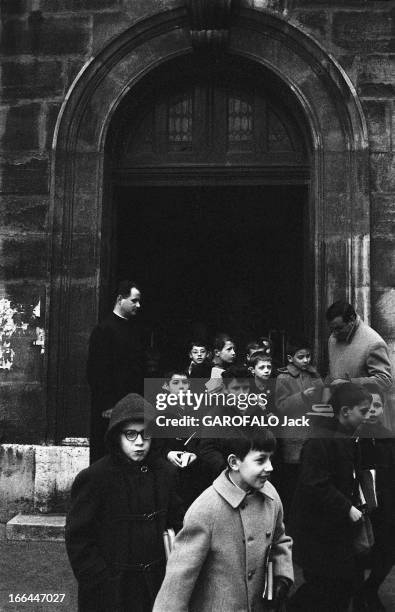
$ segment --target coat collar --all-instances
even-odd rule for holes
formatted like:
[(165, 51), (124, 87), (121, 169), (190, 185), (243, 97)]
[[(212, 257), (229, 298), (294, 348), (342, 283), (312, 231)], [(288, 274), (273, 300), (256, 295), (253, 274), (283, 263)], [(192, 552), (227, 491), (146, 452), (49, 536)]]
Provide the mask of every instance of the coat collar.
[[(226, 475), (226, 470), (224, 470), (213, 483), (213, 487), (217, 492), (220, 495), (234, 508), (239, 507), (246, 497), (247, 493), (232, 484)], [(263, 487), (257, 492), (273, 500), (273, 496), (269, 490), (266, 482)]]
[(311, 365), (310, 365), (305, 369), (307, 370), (301, 370), (291, 363), (290, 362), (287, 366), (278, 370), (281, 373), (288, 373), (295, 378), (299, 377), (302, 373), (306, 371), (310, 373), (311, 375), (316, 376), (318, 377), (318, 373), (316, 369)]
[(356, 332), (356, 331), (360, 325), (361, 321), (361, 319), (359, 315), (357, 315), (354, 323), (345, 341), (346, 343), (350, 344)]

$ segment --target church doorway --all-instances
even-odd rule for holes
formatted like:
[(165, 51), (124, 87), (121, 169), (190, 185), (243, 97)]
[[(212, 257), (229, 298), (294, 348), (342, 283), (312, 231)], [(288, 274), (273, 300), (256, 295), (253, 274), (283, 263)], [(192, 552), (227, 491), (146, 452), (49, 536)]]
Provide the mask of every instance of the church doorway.
[(304, 315), (312, 296), (306, 269), (306, 229), (307, 190), (305, 186), (222, 185), (218, 186), (195, 186), (119, 188), (116, 193), (117, 206), (117, 253), (116, 276), (120, 278), (138, 278), (143, 288), (144, 301), (143, 316), (152, 343), (159, 351), (164, 367), (180, 365), (186, 358), (186, 345), (192, 337), (204, 338), (210, 341), (217, 332), (226, 331), (232, 335), (240, 348), (256, 336), (273, 335), (278, 353), (282, 350), (280, 339), (284, 333), (301, 335), (312, 331), (304, 329)]
[(231, 65), (220, 61), (213, 65), (184, 58), (149, 75), (131, 97), (126, 95), (113, 117), (107, 144), (107, 153), (111, 171), (111, 190), (113, 223), (104, 227), (106, 251), (112, 253), (108, 279), (103, 279), (109, 287), (121, 278), (138, 277), (144, 289), (144, 314), (152, 345), (158, 349), (164, 361), (174, 363), (184, 356), (188, 340), (193, 336), (202, 336), (210, 341), (217, 332), (227, 331), (241, 347), (255, 337), (270, 334), (277, 337), (277, 352), (283, 352), (284, 334), (313, 335), (310, 316), (313, 298), (312, 278), (309, 262), (309, 250), (312, 238), (309, 193), (310, 165), (307, 139), (299, 110), (280, 81), (274, 74), (240, 58)]

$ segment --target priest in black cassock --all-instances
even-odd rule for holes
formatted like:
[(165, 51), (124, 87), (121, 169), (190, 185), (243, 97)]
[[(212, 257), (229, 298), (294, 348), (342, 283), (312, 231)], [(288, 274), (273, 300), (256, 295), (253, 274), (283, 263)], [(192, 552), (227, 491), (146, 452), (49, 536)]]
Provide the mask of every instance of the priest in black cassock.
[(138, 315), (141, 305), (141, 293), (135, 282), (129, 281), (123, 281), (119, 284), (113, 312), (94, 328), (90, 337), (87, 370), (87, 377), (91, 392), (90, 458), (91, 463), (105, 455), (104, 438), (113, 406), (123, 397), (132, 392), (143, 395), (144, 387), (144, 350), (141, 327), (138, 321)]

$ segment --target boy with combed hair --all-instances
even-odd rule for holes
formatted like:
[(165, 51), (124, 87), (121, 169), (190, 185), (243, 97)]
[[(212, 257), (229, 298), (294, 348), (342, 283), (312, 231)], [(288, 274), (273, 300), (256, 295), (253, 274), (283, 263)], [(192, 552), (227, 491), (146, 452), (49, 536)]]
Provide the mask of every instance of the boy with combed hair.
[(303, 448), (300, 477), (292, 508), (290, 529), (295, 541), (295, 560), (303, 569), (305, 582), (292, 597), (287, 609), (291, 611), (316, 612), (347, 612), (352, 595), (362, 580), (361, 570), (354, 547), (354, 542), (362, 515), (361, 509), (363, 501), (360, 496), (358, 475), (362, 466), (358, 430), (364, 422), (370, 408), (371, 396), (363, 387), (350, 383), (344, 383), (335, 389), (330, 401), (333, 407), (334, 419), (323, 418), (314, 436), (306, 442)]
[[(321, 377), (311, 362), (311, 349), (308, 340), (296, 338), (288, 341), (287, 346), (287, 366), (278, 370), (279, 374), (276, 381), (275, 395), (277, 411), (281, 415), (292, 419), (305, 415), (311, 408), (313, 402), (321, 399), (323, 384)], [(282, 435), (281, 446), (282, 463), (280, 475), (280, 494), (284, 505), (285, 519), (287, 523), (289, 511), (299, 472), (300, 455), (304, 440), (309, 436), (309, 427), (290, 426), (281, 430)]]
[(293, 573), (291, 553), (292, 539), (285, 534), (281, 501), (275, 489), (268, 481), (272, 468), (270, 459), (275, 448), (275, 440), (271, 433), (265, 430), (257, 430), (252, 434), (226, 441), (227, 467), (207, 490), (192, 504), (185, 517), (183, 528), (176, 538), (174, 548), (169, 559), (165, 578), (154, 605), (153, 612), (201, 612), (211, 610), (218, 612), (229, 612), (239, 610), (252, 610), (260, 612), (265, 609), (264, 599), (266, 566), (269, 557), (273, 565), (274, 583), (274, 598), (271, 609), (278, 609), (293, 581)]

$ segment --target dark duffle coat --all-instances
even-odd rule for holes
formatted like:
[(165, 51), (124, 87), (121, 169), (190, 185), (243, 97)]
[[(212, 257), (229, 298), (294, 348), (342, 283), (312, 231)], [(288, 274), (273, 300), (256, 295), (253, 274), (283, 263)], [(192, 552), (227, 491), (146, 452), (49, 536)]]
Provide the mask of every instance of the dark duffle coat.
[(183, 528), (176, 537), (175, 545), (168, 562), (165, 579), (156, 599), (153, 612), (263, 612), (263, 593), (265, 581), (265, 560), (270, 544), (274, 576), (284, 576), (293, 582), (293, 572), (291, 552), (292, 540), (285, 534), (281, 501), (274, 487), (267, 481), (259, 491), (249, 495), (231, 483), (224, 470), (214, 482), (192, 505), (186, 513)]
[(174, 472), (161, 458), (157, 457), (151, 450), (142, 464), (129, 461), (120, 456), (106, 456), (81, 472), (77, 477), (72, 488), (71, 505), (66, 524), (66, 545), (70, 561), (79, 584), (79, 611), (84, 612), (149, 612), (165, 572), (165, 555), (163, 543), (163, 532), (168, 526), (177, 530), (181, 527), (182, 515), (178, 497), (174, 493)]
[(349, 517), (350, 508), (357, 502), (357, 483), (355, 476), (361, 465), (360, 449), (358, 439), (352, 437), (341, 427), (336, 419), (328, 419), (327, 425), (321, 426), (314, 432), (316, 437), (306, 441), (302, 451), (302, 462), (299, 480), (290, 514), (289, 530), (294, 540), (294, 559), (304, 570), (318, 576), (339, 577), (345, 580), (353, 579), (356, 570), (353, 543), (355, 528)]

